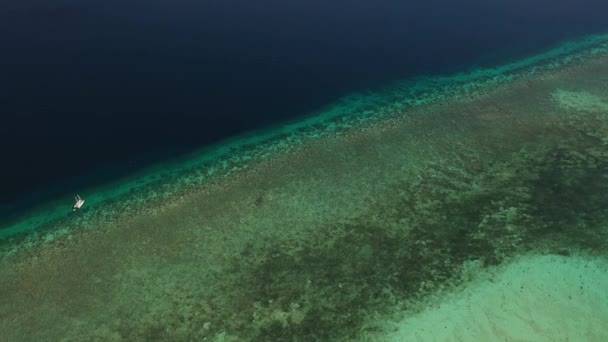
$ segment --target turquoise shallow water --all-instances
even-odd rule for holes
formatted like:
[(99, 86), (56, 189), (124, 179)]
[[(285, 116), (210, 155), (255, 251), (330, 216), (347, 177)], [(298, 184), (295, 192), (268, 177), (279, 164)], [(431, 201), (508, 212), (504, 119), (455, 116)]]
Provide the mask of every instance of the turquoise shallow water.
[(570, 257), (550, 255), (520, 257), (514, 262), (497, 270), (475, 274), (474, 286), (470, 284), (467, 288), (440, 298), (428, 309), (417, 315), (412, 315), (394, 326), (394, 332), (374, 339), (380, 341), (483, 341), (516, 340), (552, 341), (569, 339), (579, 341), (602, 341), (607, 334), (600, 328), (608, 315), (608, 298), (604, 290), (608, 284), (606, 258), (598, 259), (578, 256)]

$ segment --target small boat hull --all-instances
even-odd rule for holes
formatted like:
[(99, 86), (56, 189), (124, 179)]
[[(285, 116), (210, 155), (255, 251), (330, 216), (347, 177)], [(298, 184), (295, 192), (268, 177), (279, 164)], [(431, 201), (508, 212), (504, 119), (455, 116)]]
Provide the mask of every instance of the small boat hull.
[(79, 195), (76, 195), (75, 199), (76, 201), (74, 205), (73, 206), (73, 211), (75, 211), (79, 209), (84, 205), (85, 201), (86, 200), (82, 199)]

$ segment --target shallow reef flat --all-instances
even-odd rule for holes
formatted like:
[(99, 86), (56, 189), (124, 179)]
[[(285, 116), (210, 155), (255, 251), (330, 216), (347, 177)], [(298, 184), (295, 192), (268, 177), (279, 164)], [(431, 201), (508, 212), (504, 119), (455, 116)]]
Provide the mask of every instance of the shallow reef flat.
[[(125, 214), (92, 210), (60, 221), (53, 233), (9, 243), (0, 266), (0, 331), (8, 341), (179, 341), (450, 340), (607, 340), (608, 298), (602, 289), (608, 288), (608, 56), (605, 43), (588, 47), (584, 58), (560, 55), (560, 66), (542, 68), (534, 64), (506, 70), (502, 82), (453, 85), (450, 96), (435, 97), (420, 104), (391, 103), (398, 91), (384, 97), (383, 103), (363, 105), (370, 119), (339, 118), (321, 128), (327, 134), (313, 133), (296, 141), (285, 135), (289, 147), (249, 158), (248, 165), (198, 184), (194, 178), (180, 178), (178, 186), (169, 184), (151, 189), (158, 197)], [(204, 173), (191, 165), (191, 174)]]

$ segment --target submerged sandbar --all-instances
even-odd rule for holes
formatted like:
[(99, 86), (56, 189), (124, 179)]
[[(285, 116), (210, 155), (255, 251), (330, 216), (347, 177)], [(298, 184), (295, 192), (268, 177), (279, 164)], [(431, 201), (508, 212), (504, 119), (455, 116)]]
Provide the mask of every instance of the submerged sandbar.
[[(312, 121), (292, 132), (257, 140), (261, 145), (240, 145), (215, 165), (193, 160), (176, 171), (159, 169), (170, 177), (132, 190), (124, 207), (105, 201), (113, 210), (90, 210), (80, 215), (51, 221), (48, 233), (7, 244), (0, 274), (0, 326), (8, 340), (108, 340), (123, 341), (170, 340), (308, 340), (383, 339), (419, 318), (426, 325), (426, 308), (472, 283), (471, 264), (480, 272), (500, 272), (523, 255), (534, 257), (551, 256), (578, 266), (580, 256), (603, 264), (608, 252), (608, 115), (603, 104), (608, 103), (608, 37), (598, 36), (578, 45), (574, 43), (545, 55), (483, 73), (427, 81), (419, 92), (398, 86), (353, 102), (351, 113), (336, 104), (325, 121)], [(600, 328), (590, 324), (586, 329), (597, 329), (597, 337), (605, 338)], [(603, 287), (605, 277), (587, 283)], [(213, 178), (212, 167), (224, 172)]]

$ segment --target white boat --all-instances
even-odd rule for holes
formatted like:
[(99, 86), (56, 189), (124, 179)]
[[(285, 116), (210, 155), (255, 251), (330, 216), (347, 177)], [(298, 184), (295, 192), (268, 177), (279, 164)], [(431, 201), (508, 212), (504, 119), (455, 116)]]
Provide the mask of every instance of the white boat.
[(73, 211), (77, 211), (76, 210), (81, 208), (84, 204), (85, 200), (81, 198), (78, 194), (76, 194), (75, 199), (75, 204), (73, 206)]

